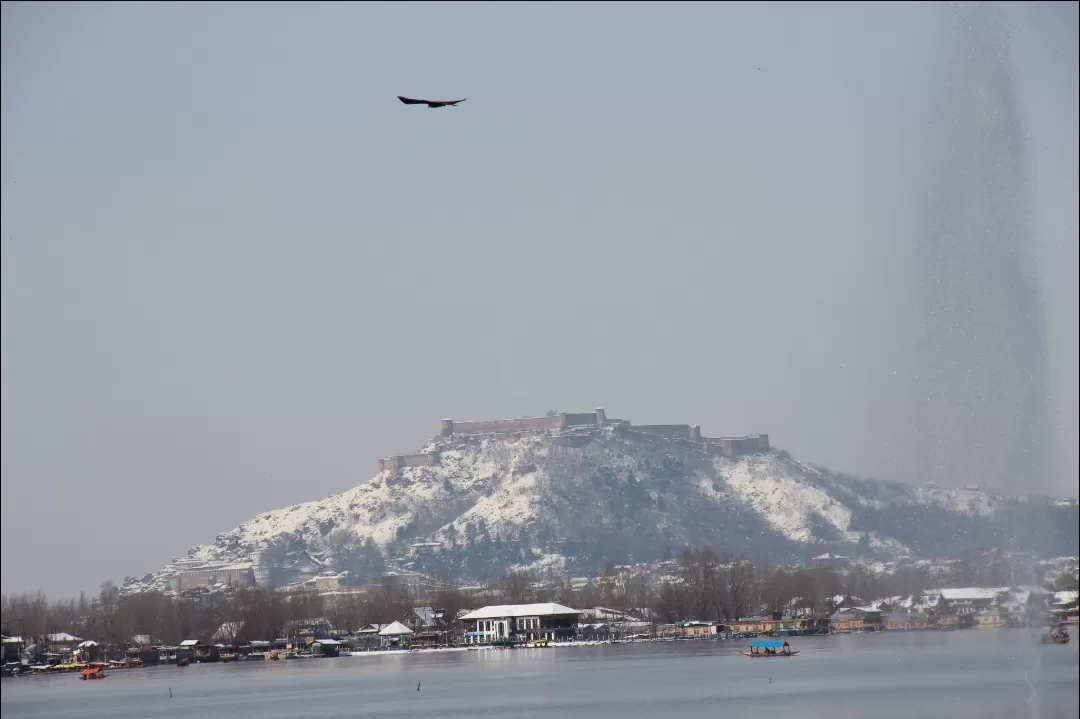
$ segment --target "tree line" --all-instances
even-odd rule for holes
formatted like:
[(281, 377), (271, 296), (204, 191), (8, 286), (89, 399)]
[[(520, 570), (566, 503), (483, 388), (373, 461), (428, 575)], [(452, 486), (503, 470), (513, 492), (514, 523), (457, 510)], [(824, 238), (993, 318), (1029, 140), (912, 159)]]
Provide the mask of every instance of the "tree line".
[[(257, 587), (191, 590), (178, 595), (153, 592), (124, 595), (110, 581), (103, 584), (97, 596), (51, 602), (42, 592), (3, 596), (0, 605), (0, 625), (6, 635), (18, 635), (39, 646), (48, 645), (47, 635), (63, 632), (113, 645), (127, 645), (135, 635), (146, 635), (151, 643), (174, 644), (193, 638), (227, 643), (290, 636), (314, 619), (323, 619), (340, 632), (353, 633), (368, 624), (400, 620), (415, 606), (429, 606), (443, 610), (448, 618), (462, 610), (493, 604), (556, 602), (577, 608), (603, 607), (660, 624), (685, 619), (724, 621), (769, 611), (788, 611), (799, 608), (822, 614), (832, 610), (831, 598), (841, 594), (868, 599), (916, 594), (931, 587), (964, 586), (1004, 586), (1021, 582), (1000, 553), (954, 563), (945, 573), (933, 575), (926, 569), (904, 569), (888, 575), (876, 575), (859, 566), (841, 572), (825, 567), (804, 568), (762, 567), (743, 559), (722, 556), (710, 548), (689, 546), (662, 567), (665, 576), (649, 578), (609, 563), (588, 586), (576, 587), (569, 582), (544, 583), (523, 570), (506, 571), (467, 591), (444, 579), (421, 588), (386, 580), (367, 589), (326, 595), (310, 589), (280, 590)], [(1056, 588), (1071, 588), (1075, 578)]]

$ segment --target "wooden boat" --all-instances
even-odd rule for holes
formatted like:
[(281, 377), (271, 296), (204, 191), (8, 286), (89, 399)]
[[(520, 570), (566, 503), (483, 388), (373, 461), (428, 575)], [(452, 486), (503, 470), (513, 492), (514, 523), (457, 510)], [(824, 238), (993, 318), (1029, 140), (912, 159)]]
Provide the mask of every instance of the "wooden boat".
[(740, 652), (745, 656), (751, 658), (769, 658), (790, 657), (800, 653), (791, 649), (790, 644), (786, 641), (778, 639), (754, 639), (751, 644), (751, 648), (749, 652), (744, 651)]
[(1057, 644), (1061, 645), (1068, 644), (1070, 639), (1070, 635), (1064, 625), (1056, 628), (1046, 627), (1040, 634), (1039, 642), (1042, 644)]
[(106, 678), (108, 675), (103, 672), (103, 668), (99, 666), (95, 666), (93, 667), (89, 667), (82, 670), (80, 678), (83, 680), (97, 680)]

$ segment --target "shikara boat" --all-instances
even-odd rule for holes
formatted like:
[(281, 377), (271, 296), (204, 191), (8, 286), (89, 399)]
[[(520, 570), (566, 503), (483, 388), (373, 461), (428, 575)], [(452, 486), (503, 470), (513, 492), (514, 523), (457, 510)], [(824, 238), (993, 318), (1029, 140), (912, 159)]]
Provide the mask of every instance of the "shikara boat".
[(80, 678), (83, 680), (97, 680), (106, 678), (108, 675), (103, 672), (103, 667), (97, 666), (89, 667), (82, 670)]
[(791, 649), (790, 645), (787, 641), (779, 639), (754, 639), (751, 644), (750, 652), (745, 651), (741, 652), (744, 656), (752, 658), (767, 658), (790, 657), (800, 653)]
[(1069, 644), (1070, 636), (1066, 627), (1062, 626), (1044, 628), (1040, 634), (1039, 641), (1043, 644)]

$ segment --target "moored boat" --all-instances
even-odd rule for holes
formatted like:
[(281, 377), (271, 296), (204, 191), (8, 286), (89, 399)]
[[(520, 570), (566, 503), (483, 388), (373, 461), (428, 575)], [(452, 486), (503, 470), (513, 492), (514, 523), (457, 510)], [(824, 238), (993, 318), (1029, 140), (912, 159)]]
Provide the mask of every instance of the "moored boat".
[(792, 650), (790, 644), (786, 641), (778, 639), (756, 639), (751, 642), (751, 647), (749, 652), (743, 651), (742, 655), (752, 658), (766, 658), (789, 657), (794, 656), (800, 652)]
[(1040, 634), (1039, 642), (1042, 644), (1060, 644), (1058, 645), (1068, 644), (1070, 640), (1070, 636), (1066, 627), (1062, 626), (1044, 628)]
[(97, 680), (106, 678), (108, 675), (104, 673), (102, 666), (93, 666), (92, 667), (88, 667), (82, 670), (80, 678), (83, 680)]

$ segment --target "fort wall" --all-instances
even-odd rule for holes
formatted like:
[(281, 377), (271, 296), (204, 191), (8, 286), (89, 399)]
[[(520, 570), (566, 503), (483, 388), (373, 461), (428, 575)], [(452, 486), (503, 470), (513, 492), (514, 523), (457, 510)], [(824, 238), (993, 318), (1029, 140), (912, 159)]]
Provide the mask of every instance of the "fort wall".
[[(596, 408), (592, 413), (562, 413), (544, 417), (475, 421), (442, 420), (440, 432), (441, 436), (515, 435), (579, 427), (602, 427), (621, 426), (628, 430), (646, 435), (688, 442), (710, 454), (727, 457), (770, 451), (769, 434), (763, 434), (740, 437), (726, 437), (714, 438), (702, 437), (700, 425), (678, 424), (634, 425), (626, 421), (607, 417), (604, 408)], [(438, 451), (418, 454), (400, 455), (379, 459), (379, 471), (392, 472), (409, 467), (437, 466), (439, 462)], [(588, 443), (588, 438), (552, 437), (553, 444), (569, 447), (581, 447)]]
[(597, 417), (596, 413), (563, 413), (559, 415), (564, 418), (564, 422), (563, 427), (578, 426), (597, 426)]
[(562, 428), (562, 418), (558, 416), (546, 417), (480, 421), (471, 421), (461, 422), (453, 420), (443, 420), (442, 435), (447, 436), (453, 434), (467, 435), (482, 434), (500, 434), (525, 431), (536, 431), (556, 429)]
[(702, 438), (709, 453), (716, 454), (727, 457), (732, 457), (752, 453), (769, 451), (770, 447), (768, 434), (755, 435), (742, 437)]
[(687, 424), (671, 425), (636, 425), (632, 424), (630, 429), (637, 432), (679, 439), (688, 439), (692, 439), (691, 426)]
[(562, 429), (578, 426), (602, 426), (607, 422), (604, 408), (598, 408), (594, 412), (584, 413), (562, 413), (546, 417), (475, 421), (459, 421), (451, 419), (442, 420), (440, 432), (442, 436), (455, 435), (501, 434)]
[(409, 467), (437, 466), (439, 462), (438, 451), (418, 454), (400, 455), (379, 459), (379, 472), (384, 471), (395, 472), (401, 469)]

